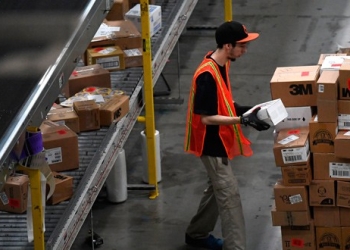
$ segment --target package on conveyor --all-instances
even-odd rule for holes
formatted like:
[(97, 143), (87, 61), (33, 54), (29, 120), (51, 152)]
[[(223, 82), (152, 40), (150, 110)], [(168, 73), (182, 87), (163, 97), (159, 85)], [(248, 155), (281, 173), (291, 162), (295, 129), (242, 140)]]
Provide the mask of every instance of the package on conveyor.
[(81, 67), (76, 67), (70, 76), (68, 81), (62, 89), (61, 93), (64, 97), (68, 98), (74, 95), (79, 92), (83, 89), (90, 86), (95, 86), (100, 87), (111, 88), (111, 83), (110, 72), (106, 69), (104, 69), (101, 65), (97, 64), (90, 65)]
[(294, 107), (313, 106), (317, 106), (317, 98), (316, 83), (319, 77), (320, 71), (320, 65), (315, 65), (313, 66), (303, 66), (281, 67), (277, 67), (274, 73), (270, 82), (270, 86), (271, 94), (272, 99), (281, 99), (285, 107)]
[[(69, 200), (72, 197), (73, 193), (73, 177), (65, 174), (56, 172), (52, 172), (55, 182), (55, 190), (52, 196), (48, 199), (46, 203), (50, 205), (54, 205), (59, 203), (63, 201)], [(49, 191), (48, 189), (47, 192)]]
[(17, 174), (16, 174), (7, 178), (2, 190), (0, 193), (0, 211), (4, 211), (14, 213), (19, 213), (17, 214), (24, 213), (27, 209), (28, 193), (29, 183), (29, 179), (27, 175)]
[(60, 125), (54, 122), (48, 120), (44, 120), (40, 127), (40, 131), (41, 130), (46, 159), (52, 171), (58, 171), (56, 172), (71, 170), (79, 168), (79, 158), (78, 141), (78, 137), (76, 133), (64, 125)]
[(68, 107), (64, 108), (60, 108), (51, 108), (47, 115), (47, 119), (51, 121), (55, 122), (61, 125), (65, 125), (70, 128), (70, 129), (76, 133), (80, 133), (79, 122), (79, 118), (78, 116), (72, 107)]
[(143, 65), (143, 53), (142, 48), (134, 48), (136, 49), (131, 49), (123, 50), (124, 54), (125, 66), (125, 68), (140, 67), (144, 66)]
[(125, 69), (125, 61), (123, 49), (122, 51), (119, 46), (101, 46), (103, 47), (98, 47), (87, 49), (87, 65), (91, 65), (98, 64), (102, 66), (105, 70), (112, 71), (121, 70)]
[[(151, 37), (157, 33), (161, 29), (162, 25), (162, 12), (161, 7), (162, 6), (149, 4), (149, 13), (150, 35)], [(125, 15), (125, 19), (133, 22), (134, 24), (137, 28), (140, 33), (142, 32), (141, 17), (141, 12), (140, 3), (138, 3), (128, 11)]]
[(95, 101), (96, 100), (82, 100), (80, 101), (74, 101), (73, 104), (73, 108), (77, 114), (79, 118), (79, 128), (81, 132), (86, 131), (99, 130), (100, 128), (100, 112), (99, 107)]
[(129, 9), (129, 0), (114, 0), (110, 10), (109, 11), (106, 17), (106, 20), (110, 21), (119, 20), (124, 20), (124, 16), (125, 14)]

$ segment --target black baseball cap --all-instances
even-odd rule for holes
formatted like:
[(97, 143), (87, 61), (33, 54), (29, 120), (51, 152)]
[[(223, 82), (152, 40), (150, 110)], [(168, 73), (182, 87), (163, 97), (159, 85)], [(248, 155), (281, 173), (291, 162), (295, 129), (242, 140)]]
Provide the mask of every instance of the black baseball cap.
[(244, 25), (236, 21), (227, 21), (218, 27), (215, 34), (215, 38), (218, 45), (221, 45), (229, 43), (233, 44), (236, 43), (245, 43), (256, 39), (260, 36), (259, 35), (258, 33), (249, 33)]

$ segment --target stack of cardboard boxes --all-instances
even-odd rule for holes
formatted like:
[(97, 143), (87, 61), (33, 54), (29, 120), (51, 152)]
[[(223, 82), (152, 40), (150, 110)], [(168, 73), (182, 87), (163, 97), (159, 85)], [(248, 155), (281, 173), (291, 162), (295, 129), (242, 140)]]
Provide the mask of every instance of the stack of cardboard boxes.
[(288, 118), (275, 127), (274, 144), (273, 150), (276, 166), (281, 168), (282, 179), (277, 181), (274, 188), (275, 205), (271, 212), (273, 225), (281, 227), (282, 242), (283, 250), (312, 249), (323, 249), (327, 250), (346, 249), (350, 242), (350, 137), (349, 127), (350, 103), (350, 64), (344, 56), (340, 63), (328, 64), (329, 61), (339, 60), (343, 55), (329, 55), (321, 54), (318, 66), (282, 67), (276, 69), (271, 80), (271, 93), (272, 99), (281, 98), (289, 114)]

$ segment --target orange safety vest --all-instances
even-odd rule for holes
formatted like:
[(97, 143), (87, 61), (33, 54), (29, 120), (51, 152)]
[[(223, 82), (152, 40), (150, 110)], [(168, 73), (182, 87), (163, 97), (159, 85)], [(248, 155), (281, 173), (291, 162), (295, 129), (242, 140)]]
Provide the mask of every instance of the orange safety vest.
[[(185, 151), (196, 155), (197, 156), (201, 156), (203, 150), (206, 131), (206, 126), (201, 121), (201, 116), (193, 113), (194, 99), (196, 88), (196, 80), (199, 75), (204, 72), (209, 72), (215, 80), (217, 87), (218, 113), (219, 115), (230, 116), (236, 116), (236, 112), (234, 108), (230, 82), (227, 70), (226, 73), (227, 85), (226, 85), (218, 67), (212, 60), (207, 58), (210, 52), (209, 52), (196, 71), (193, 78), (188, 104), (185, 144)], [(250, 146), (250, 141), (243, 135), (240, 124), (235, 124), (231, 125), (219, 125), (219, 135), (222, 141), (227, 154), (228, 158), (232, 159), (236, 156), (240, 155), (247, 156), (251, 156), (253, 152)], [(229, 60), (226, 64), (227, 69), (229, 69), (230, 63)]]

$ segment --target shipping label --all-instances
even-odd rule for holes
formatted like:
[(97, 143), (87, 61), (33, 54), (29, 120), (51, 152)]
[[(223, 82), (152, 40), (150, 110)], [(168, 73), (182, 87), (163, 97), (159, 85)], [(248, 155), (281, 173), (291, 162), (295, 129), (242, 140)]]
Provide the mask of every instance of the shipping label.
[(329, 165), (329, 175), (333, 178), (350, 178), (350, 163), (344, 163), (330, 162)]
[(49, 164), (54, 164), (61, 163), (63, 161), (62, 156), (62, 151), (61, 147), (56, 147), (58, 148), (46, 149), (45, 152), (45, 156), (48, 163)]

